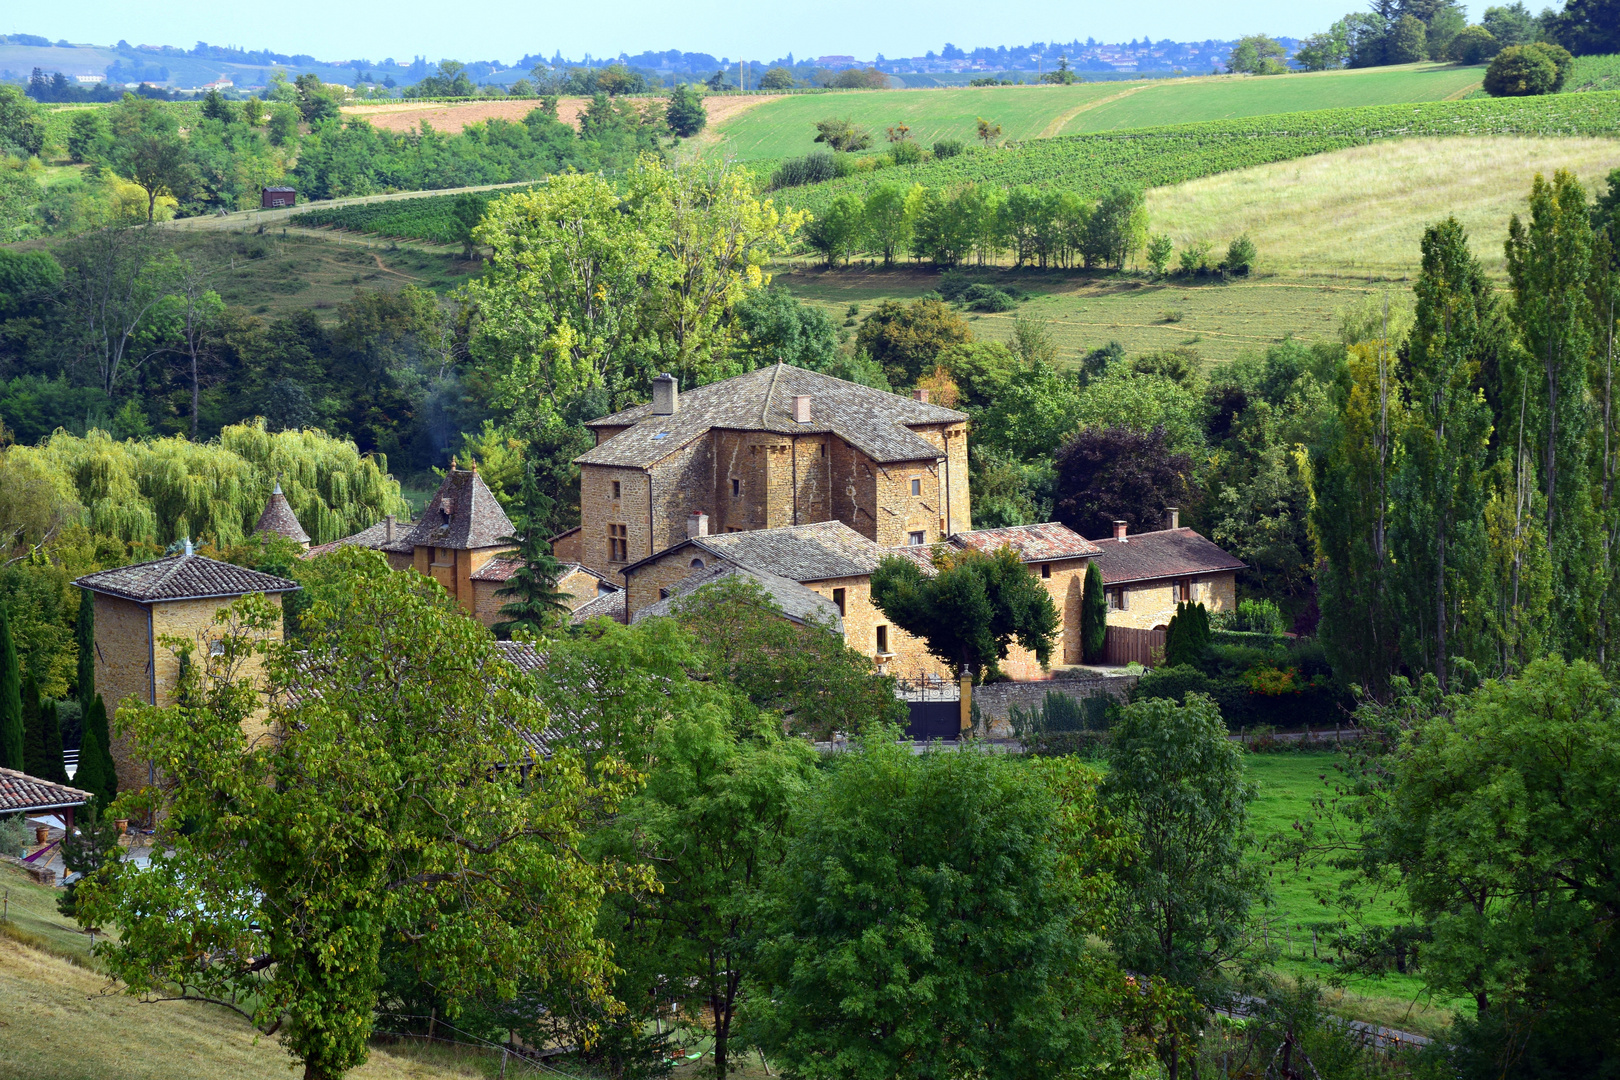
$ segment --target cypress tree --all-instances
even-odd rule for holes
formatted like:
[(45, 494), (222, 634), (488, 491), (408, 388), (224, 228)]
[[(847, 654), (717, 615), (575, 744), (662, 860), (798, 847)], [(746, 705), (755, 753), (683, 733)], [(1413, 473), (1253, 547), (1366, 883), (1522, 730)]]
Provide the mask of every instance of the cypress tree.
[(0, 767), (21, 770), (25, 768), (23, 719), (20, 666), (9, 624), (9, 617), (3, 605), (0, 605)]
[(44, 699), (40, 705), (41, 720), (40, 729), (46, 770), (36, 774), (44, 779), (63, 784), (69, 783), (64, 761), (58, 702), (51, 699)]
[(1105, 658), (1107, 629), (1107, 602), (1103, 580), (1098, 565), (1093, 561), (1088, 564), (1083, 587), (1081, 621), (1081, 631), (1083, 660), (1087, 663), (1099, 663)]
[(93, 593), (81, 590), (79, 607), (75, 627), (75, 637), (77, 649), (77, 695), (82, 717), (88, 716), (95, 694), (94, 613)]
[(44, 741), (41, 726), (41, 705), (38, 682), (32, 670), (26, 670), (23, 677), (21, 693), (22, 713), (24, 736), (23, 771), (31, 776), (43, 779), (47, 778)]
[(110, 753), (110, 732), (104, 702), (98, 693), (84, 719), (79, 762), (79, 771), (75, 778), (75, 786), (95, 794), (99, 807), (106, 808), (117, 795), (116, 769)]

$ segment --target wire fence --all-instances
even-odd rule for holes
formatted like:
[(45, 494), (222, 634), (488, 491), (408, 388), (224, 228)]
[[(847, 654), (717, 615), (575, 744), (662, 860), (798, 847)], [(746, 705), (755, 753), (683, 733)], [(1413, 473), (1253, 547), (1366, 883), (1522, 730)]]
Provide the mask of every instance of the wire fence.
[[(564, 1078), (568, 1080), (596, 1080), (588, 1074), (571, 1072), (545, 1063), (536, 1051), (505, 1044), (496, 1043), (460, 1029), (438, 1017), (403, 1014), (390, 1014), (393, 1019), (427, 1021), (437, 1028), (442, 1028), (460, 1035), (462, 1039), (449, 1039), (420, 1033), (392, 1031), (379, 1027), (373, 1028), (375, 1035), (420, 1042), (426, 1045), (436, 1044), (460, 1048), (475, 1048), (491, 1055), (500, 1054), (500, 1075), (505, 1078), (509, 1066), (526, 1068), (533, 1074)], [(572, 1047), (558, 1052), (571, 1052)]]

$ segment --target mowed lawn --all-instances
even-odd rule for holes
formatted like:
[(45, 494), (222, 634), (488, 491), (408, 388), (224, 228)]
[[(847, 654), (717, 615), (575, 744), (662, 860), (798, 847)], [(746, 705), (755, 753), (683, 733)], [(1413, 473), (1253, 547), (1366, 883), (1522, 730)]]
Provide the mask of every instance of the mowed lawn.
[(787, 96), (764, 102), (714, 124), (706, 152), (738, 160), (774, 159), (805, 154), (823, 148), (814, 142), (816, 120), (847, 117), (873, 134), (875, 149), (882, 149), (886, 129), (902, 122), (910, 127), (912, 137), (926, 146), (943, 137), (975, 141), (979, 117), (1002, 126), (1002, 139), (1015, 140), (1309, 110), (1441, 100), (1462, 95), (1482, 81), (1484, 68), (1420, 63), (1396, 67), (1262, 77), (1226, 76), (1084, 83), (1067, 86), (1025, 86), (843, 92)]
[(1161, 80), (1137, 85), (1136, 90), (1075, 114), (1056, 134), (1075, 134), (1312, 110), (1444, 100), (1460, 96), (1482, 83), (1485, 67), (1425, 63), (1390, 67), (1256, 77), (1230, 77)]
[(1503, 247), (1512, 213), (1525, 214), (1533, 176), (1565, 168), (1579, 175), (1592, 193), (1620, 163), (1620, 140), (1589, 138), (1458, 137), (1389, 141), (1219, 174), (1148, 192), (1147, 199), (1151, 230), (1168, 234), (1178, 247), (1204, 240), (1222, 249), (1233, 236), (1246, 232), (1257, 245), (1265, 273), (1315, 274), (1330, 273), (1396, 277), (1415, 274), (1420, 262), (1420, 242), (1425, 226), (1455, 215), (1468, 230), (1475, 252), (1492, 274), (1505, 274)]
[[(1290, 337), (1308, 341), (1337, 335), (1342, 310), (1386, 288), (1406, 288), (1350, 278), (1257, 278), (1221, 283), (1210, 280), (1149, 283), (1139, 278), (1079, 272), (1012, 271), (1004, 268), (969, 269), (977, 279), (1019, 287), (1037, 295), (1012, 311), (994, 314), (962, 312), (977, 340), (1009, 341), (1019, 315), (1045, 321), (1065, 362), (1073, 362), (1090, 350), (1117, 340), (1133, 355), (1176, 346), (1190, 346), (1210, 362), (1227, 362), (1247, 352), (1259, 352)], [(842, 325), (854, 305), (857, 321), (883, 300), (907, 301), (938, 289), (939, 273), (922, 268), (853, 268), (828, 271), (800, 266), (774, 278), (799, 299), (823, 307)]]

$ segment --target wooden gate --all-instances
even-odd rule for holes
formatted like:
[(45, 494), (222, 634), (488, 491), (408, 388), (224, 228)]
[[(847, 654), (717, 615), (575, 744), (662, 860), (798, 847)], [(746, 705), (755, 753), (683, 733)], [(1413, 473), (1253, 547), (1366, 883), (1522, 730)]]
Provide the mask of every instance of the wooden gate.
[(1109, 625), (1107, 629), (1105, 648), (1105, 664), (1119, 666), (1134, 662), (1151, 667), (1157, 662), (1156, 656), (1162, 655), (1167, 632), (1162, 629), (1147, 630), (1121, 626)]

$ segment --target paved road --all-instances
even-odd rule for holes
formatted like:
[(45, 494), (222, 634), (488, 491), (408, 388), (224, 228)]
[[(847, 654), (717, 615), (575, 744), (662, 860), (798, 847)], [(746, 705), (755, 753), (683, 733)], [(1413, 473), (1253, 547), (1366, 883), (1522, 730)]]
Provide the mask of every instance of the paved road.
[(185, 229), (250, 230), (286, 220), (296, 215), (323, 209), (424, 197), (470, 193), (529, 186), (535, 181), (518, 182), (421, 191), (414, 191), (354, 197), (305, 203), (289, 208), (257, 209), (226, 214), (182, 218), (160, 223), (163, 227)]

